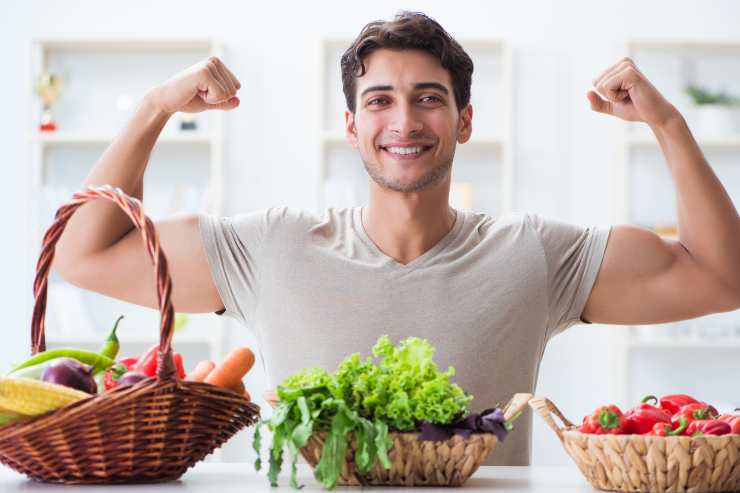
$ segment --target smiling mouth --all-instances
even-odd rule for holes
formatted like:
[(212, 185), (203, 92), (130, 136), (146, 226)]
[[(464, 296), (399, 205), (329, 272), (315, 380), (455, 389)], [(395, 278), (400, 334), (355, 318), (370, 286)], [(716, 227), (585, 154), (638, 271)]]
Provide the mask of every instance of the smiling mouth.
[(380, 146), (380, 149), (391, 156), (396, 159), (413, 159), (420, 156), (432, 148), (430, 145), (419, 145), (417, 146)]

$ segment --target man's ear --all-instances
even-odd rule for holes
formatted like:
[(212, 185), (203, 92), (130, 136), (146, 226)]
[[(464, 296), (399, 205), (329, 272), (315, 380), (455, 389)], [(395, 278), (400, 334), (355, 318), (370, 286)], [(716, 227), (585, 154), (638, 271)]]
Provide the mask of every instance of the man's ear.
[(460, 113), (458, 124), (457, 138), (457, 142), (461, 144), (467, 142), (470, 138), (472, 134), (472, 126), (473, 110), (472, 106), (469, 102), (468, 104)]
[(345, 111), (345, 135), (347, 140), (354, 148), (358, 148), (358, 144), (357, 131), (355, 123), (354, 113), (349, 111)]

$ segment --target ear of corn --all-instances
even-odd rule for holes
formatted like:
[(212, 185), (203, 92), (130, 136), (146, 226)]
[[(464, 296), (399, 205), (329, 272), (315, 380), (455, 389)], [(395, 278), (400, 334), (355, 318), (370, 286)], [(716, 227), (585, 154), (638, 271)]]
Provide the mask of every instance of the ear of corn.
[(8, 412), (31, 416), (38, 415), (67, 405), (90, 396), (90, 394), (64, 386), (26, 378), (0, 377), (0, 412)]
[(12, 412), (6, 411), (0, 411), (0, 426), (14, 422), (29, 417), (24, 415)]

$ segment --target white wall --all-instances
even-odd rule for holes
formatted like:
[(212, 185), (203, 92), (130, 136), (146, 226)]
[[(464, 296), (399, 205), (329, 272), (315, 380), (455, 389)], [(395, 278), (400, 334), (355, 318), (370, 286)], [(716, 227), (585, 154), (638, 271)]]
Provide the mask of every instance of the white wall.
[[(538, 1), (516, 2), (451, 2), (444, 0), (402, 3), (378, 0), (371, 2), (240, 2), (179, 0), (151, 2), (45, 1), (3, 2), (0, 18), (1, 94), (0, 143), (3, 150), (4, 189), (0, 196), (4, 232), (0, 244), (0, 302), (4, 323), (4, 344), (0, 345), (0, 362), (15, 361), (28, 350), (28, 295), (18, 288), (27, 284), (36, 252), (24, 251), (25, 204), (24, 171), (27, 160), (26, 129), (31, 128), (29, 49), (32, 37), (122, 36), (197, 36), (218, 38), (225, 46), (225, 60), (242, 81), (242, 107), (227, 119), (226, 158), (227, 214), (281, 204), (314, 209), (316, 188), (305, 186), (315, 180), (318, 115), (318, 77), (315, 64), (320, 37), (353, 37), (368, 20), (391, 17), (400, 7), (423, 10), (439, 20), (453, 35), (466, 38), (501, 37), (512, 46), (515, 63), (516, 208), (551, 215), (580, 224), (610, 224), (608, 169), (617, 156), (615, 139), (620, 123), (589, 111), (585, 94), (592, 78), (622, 55), (626, 38), (673, 38), (739, 40), (740, 1), (629, 1), (608, 5), (590, 2)], [(542, 366), (539, 393), (552, 397), (573, 420), (614, 395), (614, 383), (609, 371), (608, 335), (619, 328), (577, 327), (552, 341)], [(568, 463), (553, 435), (536, 421), (536, 463)], [(244, 450), (230, 445), (229, 459), (246, 459)]]

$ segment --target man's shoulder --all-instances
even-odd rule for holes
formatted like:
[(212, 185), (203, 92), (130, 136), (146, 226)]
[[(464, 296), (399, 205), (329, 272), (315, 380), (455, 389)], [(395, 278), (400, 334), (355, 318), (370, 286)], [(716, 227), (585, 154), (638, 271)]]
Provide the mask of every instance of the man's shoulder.
[(274, 206), (253, 211), (235, 214), (229, 217), (230, 221), (235, 224), (252, 221), (259, 220), (271, 225), (314, 224), (330, 221), (345, 221), (349, 219), (353, 213), (354, 208), (329, 208), (320, 213), (316, 213), (305, 209), (288, 206)]
[(305, 209), (286, 206), (278, 206), (251, 212), (234, 215), (229, 218), (230, 222), (235, 229), (239, 231), (258, 229), (266, 237), (281, 237), (311, 233), (325, 235), (342, 231), (351, 226), (356, 213), (355, 208), (329, 208), (320, 213), (316, 213)]

